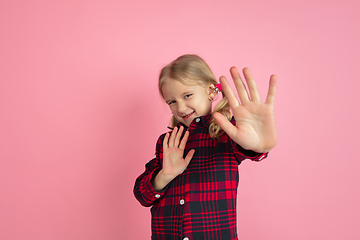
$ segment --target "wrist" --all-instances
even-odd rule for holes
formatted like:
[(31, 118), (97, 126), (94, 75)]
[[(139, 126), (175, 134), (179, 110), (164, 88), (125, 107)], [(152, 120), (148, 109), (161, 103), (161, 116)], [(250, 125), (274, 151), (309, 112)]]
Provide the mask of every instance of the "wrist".
[(164, 174), (163, 170), (160, 170), (155, 177), (152, 182), (152, 184), (154, 188), (155, 189), (153, 190), (160, 191), (170, 183), (176, 176), (175, 176)]
[(166, 183), (166, 185), (171, 182), (175, 177), (176, 179), (176, 176), (164, 173), (163, 169), (161, 169), (158, 174), (157, 177), (159, 177), (160, 180), (164, 183)]

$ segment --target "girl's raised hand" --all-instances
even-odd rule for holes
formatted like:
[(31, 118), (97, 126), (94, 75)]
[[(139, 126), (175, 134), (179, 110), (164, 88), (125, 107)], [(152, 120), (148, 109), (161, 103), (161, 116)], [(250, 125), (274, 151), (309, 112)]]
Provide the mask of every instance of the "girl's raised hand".
[[(169, 133), (166, 134), (163, 141), (163, 167), (161, 171), (164, 178), (170, 181), (174, 179), (177, 176), (184, 172), (190, 162), (194, 154), (195, 150), (190, 150), (184, 160), (183, 156), (185, 147), (189, 134), (188, 130), (185, 132), (184, 137), (180, 140), (181, 136), (183, 132), (184, 128), (182, 125), (179, 129), (175, 127), (171, 134)], [(169, 137), (170, 134), (170, 139)]]
[(239, 100), (235, 95), (229, 84), (224, 76), (220, 77), (220, 81), (224, 94), (228, 101), (236, 122), (235, 126), (228, 121), (221, 113), (214, 113), (214, 117), (221, 128), (238, 144), (245, 149), (254, 151), (260, 153), (268, 152), (270, 150), (276, 145), (278, 140), (274, 112), (274, 104), (276, 88), (276, 75), (271, 75), (270, 80), (268, 94), (265, 103), (261, 102), (257, 86), (249, 68), (243, 68), (243, 73), (246, 80), (249, 91), (248, 92), (244, 84), (236, 67), (232, 67), (230, 71), (238, 93)]

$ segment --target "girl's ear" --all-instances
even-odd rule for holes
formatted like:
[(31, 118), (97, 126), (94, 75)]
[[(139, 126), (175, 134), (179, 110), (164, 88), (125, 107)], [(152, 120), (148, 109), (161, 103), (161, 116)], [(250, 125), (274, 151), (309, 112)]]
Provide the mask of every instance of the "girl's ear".
[(209, 84), (208, 87), (208, 94), (210, 94), (214, 92), (215, 92), (215, 85), (213, 84)]
[(215, 97), (217, 94), (217, 92), (215, 90), (215, 85), (213, 84), (209, 84), (208, 87), (209, 100), (212, 101), (213, 101)]

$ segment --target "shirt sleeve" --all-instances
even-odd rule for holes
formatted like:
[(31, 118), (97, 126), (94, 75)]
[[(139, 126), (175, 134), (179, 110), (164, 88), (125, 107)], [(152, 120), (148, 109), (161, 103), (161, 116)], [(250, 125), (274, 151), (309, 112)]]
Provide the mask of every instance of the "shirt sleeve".
[(167, 186), (161, 191), (155, 191), (151, 182), (153, 179), (162, 168), (160, 159), (162, 159), (161, 143), (162, 141), (160, 136), (157, 143), (155, 157), (145, 165), (145, 171), (136, 179), (133, 192), (134, 192), (135, 198), (139, 201), (142, 206), (148, 207), (152, 206), (156, 201), (163, 197), (167, 189)]
[(242, 147), (232, 140), (230, 140), (234, 151), (235, 157), (239, 165), (243, 160), (248, 159), (249, 159), (253, 161), (260, 161), (264, 159), (268, 156), (268, 152), (266, 153), (258, 153), (251, 150), (246, 150), (242, 148)]

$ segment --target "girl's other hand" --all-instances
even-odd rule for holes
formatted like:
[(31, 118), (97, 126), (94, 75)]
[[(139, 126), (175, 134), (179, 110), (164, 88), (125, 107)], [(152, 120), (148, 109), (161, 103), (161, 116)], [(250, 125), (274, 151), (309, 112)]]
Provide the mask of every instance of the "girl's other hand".
[(244, 68), (243, 73), (246, 80), (249, 91), (248, 92), (243, 81), (236, 67), (232, 67), (230, 71), (238, 93), (239, 100), (235, 95), (228, 82), (224, 76), (220, 77), (220, 82), (222, 86), (224, 94), (228, 101), (236, 122), (235, 126), (228, 121), (221, 113), (214, 113), (214, 117), (221, 128), (238, 144), (245, 149), (254, 151), (260, 153), (268, 152), (270, 150), (277, 144), (278, 139), (274, 111), (274, 104), (276, 89), (276, 76), (272, 75), (270, 78), (268, 93), (265, 103), (261, 102), (257, 86), (249, 68)]
[(193, 156), (196, 150), (193, 149), (189, 151), (185, 158), (183, 158), (185, 146), (189, 136), (189, 132), (187, 131), (185, 132), (184, 137), (180, 140), (181, 136), (183, 132), (184, 128), (182, 125), (179, 129), (175, 127), (171, 134), (166, 132), (163, 142), (163, 165), (162, 169), (155, 178), (153, 184), (155, 190), (161, 190), (176, 177), (185, 171)]

